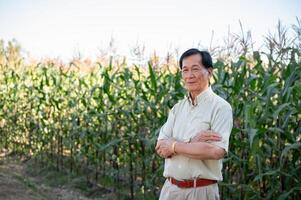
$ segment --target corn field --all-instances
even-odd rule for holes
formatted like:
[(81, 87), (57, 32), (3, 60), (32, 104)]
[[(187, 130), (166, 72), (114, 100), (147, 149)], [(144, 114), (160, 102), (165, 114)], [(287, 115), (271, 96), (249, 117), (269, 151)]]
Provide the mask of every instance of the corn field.
[[(181, 81), (181, 75), (175, 64), (156, 65), (152, 59), (147, 66), (129, 66), (125, 63), (116, 63), (112, 57), (107, 64), (93, 63), (93, 70), (84, 73), (76, 68), (76, 63), (63, 66), (51, 61), (41, 62), (34, 65), (27, 64), (18, 53), (18, 48), (11, 41), (7, 47), (1, 42), (0, 70), (0, 148), (26, 155), (45, 165), (51, 163), (59, 170), (67, 170), (73, 173), (85, 173), (87, 181), (98, 183), (106, 179), (106, 183), (114, 186), (117, 192), (125, 198), (134, 199), (157, 199), (163, 182), (163, 160), (156, 155), (154, 149), (160, 128), (165, 122), (169, 109), (186, 94)], [(301, 51), (300, 40), (284, 44), (279, 36), (278, 40), (267, 37), (268, 47), (265, 52), (243, 52), (234, 59), (221, 59), (216, 57), (214, 76), (212, 82), (213, 90), (228, 101), (232, 106), (234, 114), (234, 126), (231, 134), (229, 154), (224, 158), (224, 181), (219, 183), (221, 199), (301, 199)]]

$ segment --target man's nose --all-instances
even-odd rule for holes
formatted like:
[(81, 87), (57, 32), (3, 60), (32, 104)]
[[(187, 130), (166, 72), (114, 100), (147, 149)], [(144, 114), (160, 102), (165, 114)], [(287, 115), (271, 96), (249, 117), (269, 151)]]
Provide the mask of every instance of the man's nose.
[(188, 73), (188, 77), (194, 77), (194, 73), (191, 71), (193, 70), (189, 70)]

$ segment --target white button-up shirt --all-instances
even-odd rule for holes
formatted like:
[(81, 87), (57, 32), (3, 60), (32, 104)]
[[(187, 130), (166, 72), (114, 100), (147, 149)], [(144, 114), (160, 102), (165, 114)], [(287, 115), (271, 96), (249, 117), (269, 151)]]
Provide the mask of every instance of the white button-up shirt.
[[(207, 130), (211, 130), (221, 135), (222, 140), (218, 142), (211, 142), (211, 144), (218, 146), (228, 151), (230, 133), (233, 125), (232, 113), (232, 109), (229, 103), (212, 91), (211, 87), (209, 87), (196, 97), (194, 105), (192, 103), (190, 97), (186, 97), (175, 105), (174, 106), (169, 113), (168, 119), (161, 129), (159, 135), (158, 140), (163, 139), (174, 138), (178, 141), (187, 142), (200, 132)], [(165, 159), (164, 173), (162, 174), (166, 177), (172, 177), (178, 180), (201, 178), (216, 180), (222, 180), (222, 160), (199, 160), (176, 154), (176, 155), (171, 158)]]

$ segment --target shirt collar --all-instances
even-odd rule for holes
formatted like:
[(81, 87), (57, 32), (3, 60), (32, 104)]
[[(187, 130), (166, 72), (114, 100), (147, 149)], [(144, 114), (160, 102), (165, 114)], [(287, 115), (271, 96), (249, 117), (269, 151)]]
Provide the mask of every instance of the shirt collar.
[(203, 91), (198, 95), (196, 96), (195, 101), (195, 105), (192, 104), (192, 99), (189, 92), (187, 95), (187, 98), (190, 104), (194, 106), (196, 106), (204, 99), (209, 96), (213, 93), (211, 86), (208, 87), (208, 88)]

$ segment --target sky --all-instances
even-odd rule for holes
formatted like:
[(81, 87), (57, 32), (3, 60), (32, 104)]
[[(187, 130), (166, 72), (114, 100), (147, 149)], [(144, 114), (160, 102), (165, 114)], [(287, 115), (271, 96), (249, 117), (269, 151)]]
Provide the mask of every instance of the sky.
[(21, 44), (23, 51), (30, 56), (36, 58), (53, 57), (68, 60), (80, 53), (84, 57), (94, 57), (107, 50), (110, 42), (113, 38), (117, 54), (130, 56), (133, 49), (136, 45), (145, 46), (145, 54), (149, 55), (155, 51), (159, 55), (163, 56), (177, 48), (180, 52), (200, 44), (203, 48), (208, 48), (213, 34), (213, 41), (215, 45), (221, 44), (228, 31), (240, 33), (240, 20), (245, 30), (250, 30), (256, 46), (260, 47), (264, 35), (275, 30), (278, 19), (288, 26), (296, 23), (296, 17), (301, 18), (301, 0), (230, 0), (226, 1), (218, 0), (207, 1), (203, 0), (126, 0), (16, 0), (0, 0), (0, 39), (7, 41), (15, 39)]

